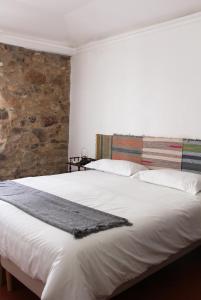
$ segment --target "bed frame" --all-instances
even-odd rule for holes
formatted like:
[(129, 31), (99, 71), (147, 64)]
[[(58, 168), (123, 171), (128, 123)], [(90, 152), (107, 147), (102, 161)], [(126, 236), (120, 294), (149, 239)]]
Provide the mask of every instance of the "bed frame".
[[(12, 280), (13, 276), (16, 278), (35, 294), (36, 294), (40, 299), (45, 285), (42, 281), (32, 278), (19, 269), (14, 263), (9, 260), (5, 258), (1, 257), (0, 264), (0, 288), (2, 284), (3, 270), (5, 268), (6, 280), (7, 290), (11, 293), (13, 289)], [(160, 264), (155, 266), (150, 267), (147, 271), (140, 275), (138, 277), (123, 284), (115, 290), (109, 298), (110, 299), (115, 296), (119, 294), (141, 281), (151, 275), (155, 273), (166, 266), (174, 262), (185, 255), (189, 253), (201, 245), (201, 240), (198, 241), (183, 249), (179, 252), (171, 256), (166, 260)]]

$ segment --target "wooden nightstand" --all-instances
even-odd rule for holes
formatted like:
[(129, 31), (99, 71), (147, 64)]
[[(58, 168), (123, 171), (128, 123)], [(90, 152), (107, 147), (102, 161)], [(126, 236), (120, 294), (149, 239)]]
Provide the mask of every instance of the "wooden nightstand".
[(84, 156), (82, 157), (70, 157), (68, 162), (66, 163), (67, 167), (67, 172), (72, 172), (73, 170), (72, 171), (72, 166), (77, 167), (77, 170), (74, 171), (80, 171), (81, 169), (86, 170), (85, 165), (92, 161), (95, 161), (95, 159)]

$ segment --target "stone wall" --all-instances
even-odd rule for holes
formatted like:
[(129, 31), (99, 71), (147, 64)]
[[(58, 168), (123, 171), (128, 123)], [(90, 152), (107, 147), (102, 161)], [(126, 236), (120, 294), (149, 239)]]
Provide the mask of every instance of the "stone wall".
[(67, 158), (69, 121), (69, 100), (70, 78), (70, 58), (63, 56), (41, 52), (37, 52), (18, 47), (0, 44), (0, 180), (31, 176), (60, 173), (65, 171), (65, 165)]

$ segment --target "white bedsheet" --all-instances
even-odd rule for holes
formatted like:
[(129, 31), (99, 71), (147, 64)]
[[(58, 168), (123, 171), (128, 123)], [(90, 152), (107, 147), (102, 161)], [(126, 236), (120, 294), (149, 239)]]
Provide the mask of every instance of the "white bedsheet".
[(72, 235), (42, 222), (30, 216), (16, 208), (0, 200), (0, 255), (10, 259), (26, 273), (33, 277), (41, 280), (46, 283), (42, 296), (42, 300), (85, 300), (104, 299), (114, 291), (120, 285), (126, 281), (134, 278), (145, 271), (152, 265), (161, 263), (171, 255), (195, 241), (201, 239), (201, 195), (193, 196), (181, 191), (153, 185), (133, 179), (96, 171), (85, 171), (66, 174), (20, 179), (15, 181), (88, 206), (127, 218), (135, 225), (131, 227), (116, 228), (94, 234), (79, 240), (75, 240)]

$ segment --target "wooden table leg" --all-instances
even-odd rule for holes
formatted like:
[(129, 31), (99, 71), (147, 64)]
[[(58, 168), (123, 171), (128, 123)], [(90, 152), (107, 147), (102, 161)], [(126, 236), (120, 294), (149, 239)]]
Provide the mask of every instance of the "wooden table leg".
[(2, 287), (3, 281), (2, 283), (3, 279), (3, 269), (1, 265), (1, 262), (0, 265), (0, 288)]
[(6, 280), (7, 288), (8, 292), (12, 292), (13, 290), (13, 283), (12, 276), (7, 270), (6, 273)]

